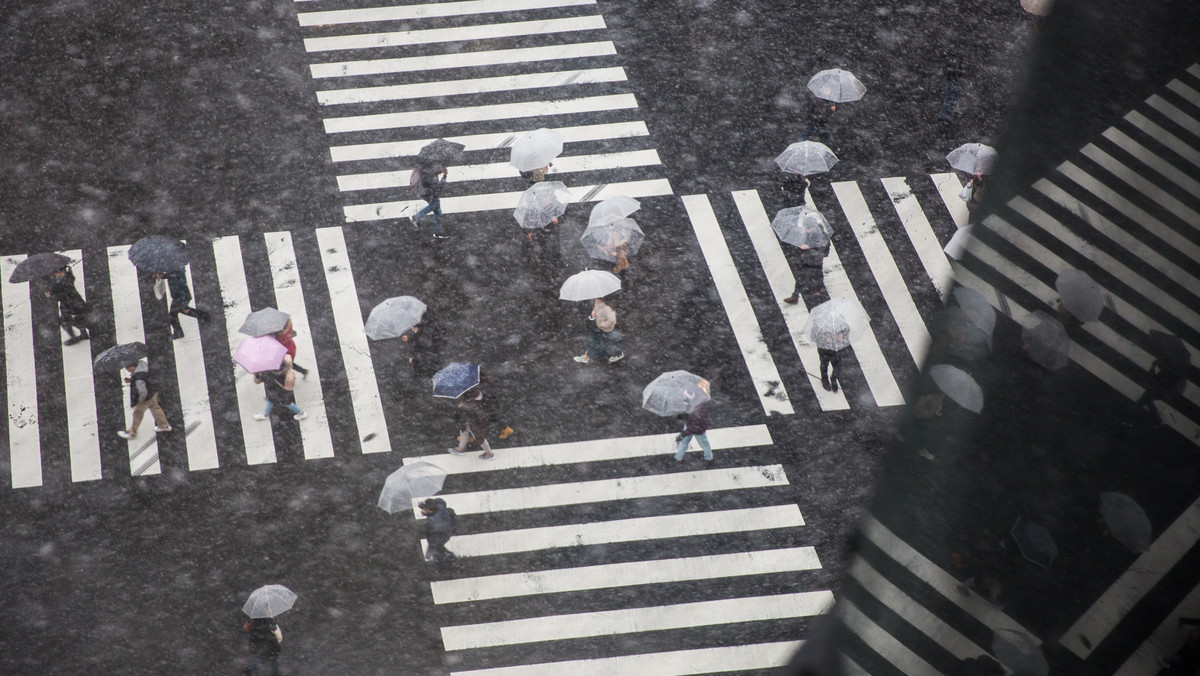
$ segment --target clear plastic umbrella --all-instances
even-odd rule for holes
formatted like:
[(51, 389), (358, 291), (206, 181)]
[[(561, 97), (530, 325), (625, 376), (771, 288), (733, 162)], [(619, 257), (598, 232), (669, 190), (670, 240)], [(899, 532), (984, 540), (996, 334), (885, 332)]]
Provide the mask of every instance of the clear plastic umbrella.
[(1021, 0), (1021, 5), (1023, 9), (1037, 16), (1045, 16), (1049, 14), (1052, 9), (1054, 4), (1054, 0)]
[(297, 595), (283, 585), (273, 584), (260, 587), (252, 592), (243, 608), (243, 612), (253, 618), (275, 617), (293, 607)]
[(801, 141), (790, 145), (774, 160), (782, 171), (793, 174), (808, 175), (827, 172), (839, 161), (836, 155), (824, 144), (812, 141)]
[(779, 211), (771, 223), (772, 228), (780, 240), (795, 246), (805, 248), (818, 248), (823, 247), (829, 243), (832, 230), (824, 216), (817, 210), (807, 205), (791, 207)]
[(377, 504), (382, 509), (390, 514), (412, 509), (412, 500), (416, 498), (429, 497), (441, 490), (447, 475), (445, 470), (433, 464), (425, 462), (416, 462), (400, 468), (387, 477)]
[(952, 168), (970, 174), (987, 174), (991, 173), (996, 157), (995, 149), (985, 144), (979, 143), (968, 143), (957, 148), (949, 153), (946, 158)]
[(1129, 496), (1121, 493), (1107, 492), (1100, 495), (1100, 508), (1101, 514), (1110, 533), (1114, 538), (1132, 551), (1138, 553), (1145, 552), (1150, 546), (1152, 539), (1152, 527), (1145, 510)]
[(953, 296), (958, 305), (976, 327), (988, 335), (989, 343), (994, 330), (996, 318), (995, 311), (986, 298), (978, 292), (968, 287), (958, 286), (953, 290)]
[(1034, 639), (1024, 632), (1003, 628), (994, 629), (994, 634), (991, 648), (993, 654), (997, 660), (1010, 669), (1018, 676), (1047, 676), (1049, 672), (1049, 666), (1040, 648)]
[(624, 218), (607, 224), (587, 227), (580, 239), (590, 257), (613, 262), (617, 262), (620, 253), (631, 255), (636, 254), (645, 238), (645, 234), (633, 219)]
[(546, 166), (562, 152), (564, 140), (560, 134), (545, 128), (541, 128), (522, 135), (515, 140), (511, 147), (510, 164), (520, 171), (530, 171)]
[(708, 380), (685, 371), (679, 370), (662, 374), (644, 388), (642, 408), (662, 416), (669, 416), (692, 412), (697, 407), (710, 399), (710, 385)]
[(931, 377), (941, 391), (963, 408), (977, 413), (981, 411), (984, 403), (982, 390), (976, 381), (964, 371), (956, 367), (946, 364), (938, 364), (931, 367), (929, 371)]
[(562, 216), (571, 200), (571, 195), (562, 181), (545, 181), (535, 184), (523, 192), (512, 214), (521, 227), (533, 230), (545, 227), (554, 219)]
[(582, 301), (600, 298), (619, 290), (621, 286), (620, 278), (611, 272), (598, 270), (585, 270), (570, 277), (566, 280), (560, 290), (559, 299), (570, 301)]
[(865, 86), (850, 72), (842, 69), (827, 69), (819, 72), (809, 80), (807, 87), (816, 97), (837, 103), (856, 101), (862, 98), (866, 90)]
[(1076, 318), (1082, 322), (1091, 322), (1099, 319), (1104, 303), (1102, 291), (1099, 286), (1090, 276), (1083, 272), (1075, 269), (1068, 269), (1061, 272), (1056, 280), (1055, 286), (1061, 298), (1063, 306)]
[(811, 311), (802, 332), (810, 337), (819, 349), (839, 350), (848, 346), (864, 334), (871, 321), (862, 305), (858, 301), (850, 299), (832, 299), (814, 307)]
[(1011, 534), (1017, 543), (1023, 557), (1029, 561), (1041, 567), (1048, 569), (1058, 555), (1058, 549), (1048, 529), (1041, 525), (1022, 516), (1015, 521)]
[(1068, 360), (1069, 338), (1061, 322), (1042, 311), (1036, 311), (1027, 318), (1021, 334), (1022, 341), (1027, 355), (1036, 363), (1050, 370), (1057, 370), (1067, 366)]
[(247, 316), (239, 330), (243, 334), (255, 337), (273, 334), (283, 330), (290, 319), (290, 315), (272, 307), (266, 307), (251, 313)]
[(607, 198), (599, 202), (593, 207), (589, 216), (588, 227), (607, 224), (629, 216), (640, 208), (640, 204), (635, 198), (620, 195)]
[(383, 340), (400, 337), (414, 326), (420, 322), (427, 308), (426, 304), (413, 296), (400, 296), (386, 299), (373, 308), (365, 325), (365, 332), (368, 338), (375, 340)]

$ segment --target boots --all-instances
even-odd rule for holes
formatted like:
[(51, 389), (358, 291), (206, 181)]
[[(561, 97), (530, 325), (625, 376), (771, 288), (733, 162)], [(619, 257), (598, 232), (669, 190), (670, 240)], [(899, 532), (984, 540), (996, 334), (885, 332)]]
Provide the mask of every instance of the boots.
[(90, 339), (90, 334), (86, 328), (82, 328), (77, 331), (74, 326), (67, 325), (63, 327), (70, 337), (68, 340), (64, 341), (64, 345), (69, 346), (75, 345), (84, 340)]

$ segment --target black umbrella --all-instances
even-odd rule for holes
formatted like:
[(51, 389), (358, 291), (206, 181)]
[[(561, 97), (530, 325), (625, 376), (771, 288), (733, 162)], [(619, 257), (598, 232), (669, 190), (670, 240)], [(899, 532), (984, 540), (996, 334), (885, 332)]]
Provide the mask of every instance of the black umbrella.
[(98, 355), (95, 359), (93, 365), (95, 370), (119, 369), (135, 363), (148, 355), (146, 347), (142, 342), (133, 342), (118, 345), (108, 349)]
[(289, 315), (272, 307), (267, 307), (254, 312), (248, 315), (243, 324), (239, 329), (240, 333), (254, 337), (258, 337), (277, 333), (285, 328), (290, 319)]
[(17, 264), (10, 278), (10, 283), (21, 283), (48, 276), (70, 265), (72, 260), (66, 256), (56, 253), (41, 253), (29, 257)]
[(190, 256), (183, 242), (173, 238), (158, 235), (154, 235), (142, 239), (134, 243), (128, 251), (128, 258), (140, 271), (154, 273), (166, 273), (183, 269), (190, 262)]
[(418, 160), (427, 165), (444, 165), (456, 163), (465, 149), (463, 144), (449, 141), (442, 138), (438, 138), (421, 148), (417, 156)]
[(1149, 349), (1150, 354), (1157, 360), (1165, 371), (1182, 374), (1190, 367), (1190, 355), (1182, 339), (1176, 336), (1155, 330), (1151, 330), (1148, 335)]
[(1056, 557), (1058, 552), (1057, 546), (1050, 533), (1045, 527), (1022, 516), (1017, 519), (1011, 531), (1024, 558), (1044, 568), (1049, 568)]

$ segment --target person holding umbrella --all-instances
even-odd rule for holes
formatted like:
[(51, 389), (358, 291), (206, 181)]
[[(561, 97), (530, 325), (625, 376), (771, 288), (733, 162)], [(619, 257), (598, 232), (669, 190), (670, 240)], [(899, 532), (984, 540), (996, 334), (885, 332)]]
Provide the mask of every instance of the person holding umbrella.
[(243, 625), (243, 631), (249, 634), (249, 647), (255, 657), (242, 671), (246, 674), (254, 673), (260, 665), (266, 663), (270, 665), (272, 676), (279, 676), (278, 662), (283, 638), (282, 632), (274, 617), (291, 608), (298, 596), (282, 585), (273, 584), (261, 587), (252, 592), (242, 611), (252, 618)]
[(1136, 406), (1145, 409), (1153, 418), (1157, 426), (1163, 423), (1158, 409), (1152, 404), (1156, 400), (1165, 400), (1182, 394), (1186, 389), (1188, 377), (1187, 372), (1190, 365), (1190, 355), (1181, 338), (1155, 330), (1149, 333), (1150, 352), (1154, 359), (1148, 373), (1148, 382), (1143, 393), (1135, 402)]
[(407, 358), (415, 377), (430, 377), (438, 370), (441, 359), (440, 349), (442, 342), (442, 332), (440, 324), (431, 310), (426, 309), (417, 323), (412, 326), (410, 332), (401, 336), (401, 340), (407, 343), (411, 349), (411, 355)]
[(590, 363), (607, 358), (608, 363), (614, 363), (624, 358), (624, 354), (621, 346), (621, 333), (615, 329), (617, 318), (616, 310), (602, 298), (594, 298), (593, 308), (588, 320), (592, 328), (585, 354), (573, 357), (575, 361), (581, 363)]
[(285, 356), (279, 370), (259, 372), (255, 374), (255, 382), (263, 384), (265, 389), (266, 403), (263, 413), (254, 415), (255, 420), (262, 421), (268, 421), (275, 405), (283, 406), (292, 412), (295, 420), (303, 420), (309, 416), (296, 404), (294, 395), (295, 377), (290, 357)]
[(54, 299), (58, 305), (60, 325), (69, 338), (63, 344), (69, 346), (91, 338), (87, 325), (87, 314), (91, 308), (79, 293), (75, 286), (75, 276), (68, 265), (56, 271), (47, 278), (51, 281), (51, 288), (45, 292), (45, 296)]
[(117, 432), (118, 436), (128, 440), (135, 439), (146, 410), (150, 410), (155, 424), (155, 432), (169, 432), (173, 430), (158, 402), (158, 392), (150, 378), (148, 363), (144, 358), (124, 366), (128, 374), (124, 380), (129, 384), (130, 404), (133, 410), (129, 430), (121, 430)]
[(494, 459), (495, 455), (487, 439), (490, 426), (489, 414), (484, 402), (484, 394), (481, 388), (477, 385), (458, 397), (458, 417), (460, 430), (457, 447), (446, 449), (451, 455), (465, 455), (467, 445), (471, 439), (476, 439), (483, 451), (479, 457), (487, 460)]
[(709, 424), (706, 405), (709, 400), (710, 385), (708, 379), (680, 370), (661, 374), (644, 388), (642, 408), (664, 417), (677, 416), (684, 420), (684, 430), (676, 437), (677, 445), (674, 457), (676, 461), (681, 461), (692, 438), (696, 438), (701, 447), (706, 461), (713, 460), (712, 450), (706, 434)]
[(444, 499), (430, 497), (422, 502), (420, 506), (421, 514), (425, 517), (424, 528), (424, 535), (428, 544), (426, 560), (435, 563), (440, 570), (455, 561), (456, 556), (445, 547), (449, 539), (453, 536), (455, 513), (453, 509), (448, 508)]
[(772, 228), (780, 240), (792, 246), (784, 248), (785, 257), (793, 271), (795, 286), (792, 296), (784, 298), (784, 303), (797, 304), (801, 296), (810, 294), (819, 299), (823, 278), (823, 261), (830, 251), (830, 238), (832, 230), (823, 215), (814, 208), (805, 205), (781, 210), (772, 221)]
[(165, 279), (170, 298), (169, 315), (172, 331), (172, 339), (182, 339), (185, 335), (179, 319), (180, 313), (195, 318), (199, 321), (208, 321), (210, 317), (209, 313), (189, 305), (193, 298), (184, 269), (179, 269), (164, 273), (154, 273), (152, 278), (156, 281)]
[(413, 185), (418, 194), (419, 198), (425, 201), (427, 205), (408, 218), (414, 228), (420, 228), (418, 221), (427, 214), (433, 213), (434, 223), (432, 236), (436, 239), (447, 239), (451, 236), (444, 233), (441, 222), (442, 212), (440, 200), (448, 174), (448, 169), (441, 164), (423, 163), (413, 170), (415, 174)]

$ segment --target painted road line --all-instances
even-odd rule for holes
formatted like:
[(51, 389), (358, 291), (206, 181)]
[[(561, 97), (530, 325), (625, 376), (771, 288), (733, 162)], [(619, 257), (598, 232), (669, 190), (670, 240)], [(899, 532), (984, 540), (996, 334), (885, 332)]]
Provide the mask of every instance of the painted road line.
[(615, 47), (611, 40), (524, 48), (479, 51), (404, 57), (311, 64), (310, 71), (313, 79), (464, 68), (607, 56), (616, 55)]
[(1146, 103), (1161, 113), (1173, 122), (1196, 136), (1200, 136), (1200, 119), (1194, 118), (1159, 96), (1153, 95), (1146, 100)]
[(691, 557), (638, 561), (445, 580), (430, 582), (434, 604), (447, 604), (545, 594), (758, 575), (821, 569), (821, 564), (813, 547), (784, 548)]
[[(128, 259), (128, 245), (108, 247), (108, 260), (111, 294), (113, 301), (115, 343), (145, 342), (141, 300), (137, 269)], [(132, 476), (161, 474), (161, 467), (152, 420), (143, 422), (143, 431), (149, 423), (150, 434), (148, 442), (144, 437), (128, 441), (130, 469)], [(122, 398), (126, 430), (130, 426), (132, 419), (132, 410), (128, 405), (128, 387), (122, 383)], [(127, 373), (118, 369), (118, 375), (122, 382)]]
[(253, 415), (262, 413), (265, 407), (265, 386), (256, 383), (232, 358), (241, 342), (249, 337), (237, 331), (251, 310), (240, 241), (237, 236), (215, 238), (212, 243), (218, 282), (224, 312), (230, 355), (229, 365), (234, 378), (238, 409), (238, 420), (241, 426), (247, 464), (256, 465), (277, 462), (271, 423), (255, 420)]
[[(214, 429), (211, 412), (200, 330), (198, 325), (190, 328), (184, 337), (171, 341), (174, 352), (178, 382), (180, 406), (184, 421), (189, 470), (196, 471), (217, 468), (219, 464)], [(184, 269), (188, 286), (194, 290), (190, 266)]]
[(682, 200), (721, 299), (734, 334), (765, 413), (793, 414), (794, 410), (762, 334), (756, 316), (744, 289), (708, 197), (703, 195), (683, 196)]
[[(562, 174), (661, 165), (661, 160), (655, 149), (569, 156), (555, 158), (547, 180), (560, 180), (557, 175)], [(362, 190), (408, 187), (411, 173), (414, 169), (396, 171), (343, 175), (337, 177), (339, 190), (344, 192)], [(520, 178), (519, 170), (507, 162), (485, 164), (457, 165), (450, 168), (447, 178), (448, 183), (514, 178)]]
[(25, 254), (0, 258), (0, 293), (3, 303), (3, 341), (6, 369), (6, 394), (9, 418), (8, 425), (9, 465), (12, 488), (41, 486), (43, 482), (41, 459), (33, 326), (29, 282), (13, 283), (9, 280), (16, 266), (26, 258)]
[(316, 233), (339, 341), (362, 453), (391, 452), (391, 446), (370, 352), (364, 329), (363, 318), (351, 269), (342, 229), (338, 227), (318, 228)]
[(452, 42), (461, 42), (603, 29), (607, 27), (602, 16), (598, 15), (504, 23), (479, 24), (444, 28), (307, 38), (303, 40), (306, 51), (315, 52), (412, 46)]
[[(344, 162), (414, 156), (418, 154), (420, 149), (436, 139), (426, 138), (417, 140), (335, 146), (330, 147), (332, 162)], [(648, 136), (649, 132), (643, 120), (602, 124), (550, 128), (561, 135), (566, 143), (640, 137)], [(508, 147), (519, 135), (533, 130), (524, 129), (517, 131), (444, 137), (448, 140), (463, 144), (466, 152)]]
[(318, 103), (322, 105), (335, 105), (430, 98), (580, 85), (615, 82), (624, 82), (627, 78), (624, 69), (620, 67), (545, 72), (456, 80), (423, 82), (372, 87), (324, 90), (317, 92)]
[[(729, 533), (802, 527), (805, 523), (797, 505), (788, 505), (666, 515), (485, 533), (454, 535), (453, 551), (460, 558), (465, 558), (572, 547)], [(427, 552), (427, 543), (422, 539), (422, 549)]]
[(298, 363), (308, 369), (308, 374), (300, 377), (295, 385), (294, 396), (297, 404), (309, 417), (299, 423), (303, 443), (305, 459), (332, 458), (334, 454), (315, 351), (312, 342), (304, 297), (290, 232), (264, 233), (276, 300), (277, 308), (290, 315), (295, 335), (293, 339), (296, 344)]
[(984, 599), (972, 592), (968, 595), (962, 595), (955, 589), (960, 583), (947, 572), (922, 555), (898, 537), (872, 516), (868, 515), (861, 525), (861, 533), (886, 554), (944, 597), (994, 631), (998, 629), (1008, 629), (1022, 632), (1031, 636), (1035, 643), (1041, 644), (1040, 640), (1006, 614), (987, 603)]
[(1190, 505), (1133, 563), (1062, 636), (1060, 643), (1082, 659), (1086, 659), (1106, 638), (1115, 627), (1178, 563), (1182, 557), (1200, 541), (1200, 499)]
[[(648, 180), (578, 186), (567, 186), (573, 202), (584, 202), (599, 201), (611, 196), (622, 195), (636, 198), (671, 195), (673, 191), (667, 179), (652, 179)], [(440, 200), (443, 214), (449, 214), (496, 210), (510, 210), (515, 208), (523, 191), (481, 194), (445, 197)], [(344, 213), (349, 223), (402, 218), (413, 214), (426, 205), (421, 199), (356, 205), (344, 207)]]
[[(461, 515), (565, 506), (634, 499), (788, 485), (787, 477), (781, 465), (767, 465), (686, 472), (523, 487), (466, 493), (440, 495)], [(419, 500), (414, 498), (414, 517), (422, 518), (418, 506)]]
[(1065, 162), (1057, 168), (1058, 172), (1107, 204), (1170, 246), (1176, 249), (1193, 260), (1200, 260), (1200, 247), (1190, 239), (1140, 208), (1070, 162)]
[(925, 269), (933, 286), (943, 301), (947, 301), (953, 281), (953, 274), (943, 248), (932, 228), (917, 199), (904, 177), (881, 178), (883, 185), (908, 237)]
[(843, 212), (851, 226), (879, 288), (917, 367), (922, 365), (931, 340), (929, 333), (903, 279), (856, 182), (833, 182), (834, 192)]
[[(72, 483), (102, 479), (101, 456), (97, 430), (97, 413), (92, 364), (91, 340), (87, 340), (72, 346), (63, 345), (62, 352), (70, 460)], [(81, 263), (75, 267), (76, 287), (80, 294), (86, 298), (86, 286), (81, 250), (59, 251), (59, 253)]]
[(856, 557), (851, 562), (848, 572), (871, 596), (894, 612), (906, 622), (920, 631), (960, 660), (970, 659), (989, 651), (977, 645), (932, 613), (869, 565), (865, 560)]
[(794, 347), (801, 361), (810, 386), (822, 410), (844, 410), (850, 407), (841, 389), (836, 393), (825, 390), (820, 383), (820, 363), (817, 349), (802, 332), (808, 318), (808, 311), (804, 303), (789, 304), (782, 301), (795, 291), (795, 278), (756, 190), (732, 192), (733, 198), (784, 320)]
[(1200, 108), (1200, 92), (1192, 88), (1178, 79), (1169, 82), (1166, 87), (1186, 100), (1194, 106)]
[(728, 624), (809, 617), (825, 613), (833, 605), (833, 594), (828, 591), (811, 592), (727, 599), (663, 606), (657, 606), (531, 618), (479, 624), (442, 627), (441, 632), (445, 650), (450, 651), (529, 643)]
[(321, 26), (368, 22), (399, 21), (458, 16), (469, 16), (502, 12), (514, 12), (541, 9), (587, 5), (594, 5), (597, 0), (466, 0), (454, 2), (308, 12), (298, 13), (299, 26)]
[(451, 676), (561, 676), (566, 673), (575, 676), (610, 676), (614, 674), (653, 674), (657, 676), (683, 676), (703, 674), (775, 669), (786, 665), (794, 652), (800, 648), (803, 642), (776, 642), (653, 653), (647, 653), (609, 657), (451, 672)]
[(848, 599), (840, 598), (833, 612), (838, 616), (848, 631), (856, 635), (872, 650), (881, 656), (904, 674), (919, 674), (923, 676), (943, 676), (940, 672), (862, 612)]
[(1110, 128), (1103, 132), (1104, 137), (1122, 149), (1193, 195), (1200, 196), (1200, 183), (1180, 171), (1153, 152), (1115, 128)]
[[(403, 459), (404, 464), (423, 462), (434, 464), (450, 474), (482, 472), (656, 456), (674, 453), (676, 448), (675, 433), (561, 443), (514, 448), (507, 448), (492, 461), (481, 464), (472, 456), (458, 456), (447, 453), (424, 456), (411, 456)], [(773, 441), (767, 426), (761, 425), (710, 429), (707, 435), (713, 449), (717, 450), (771, 445)], [(693, 440), (689, 446), (690, 450), (699, 450), (698, 444)]]
[(1200, 167), (1200, 153), (1188, 143), (1158, 125), (1137, 111), (1130, 111), (1124, 119), (1142, 132), (1153, 138), (1173, 152), (1195, 165)]
[(1187, 631), (1178, 623), (1181, 616), (1194, 617), (1200, 614), (1200, 585), (1191, 591), (1184, 599), (1157, 628), (1154, 632), (1127, 660), (1113, 676), (1143, 676), (1160, 673), (1161, 669), (1157, 660), (1176, 654), (1186, 641)]
[(1105, 169), (1111, 174), (1147, 197), (1193, 228), (1200, 229), (1200, 213), (1198, 213), (1104, 152), (1092, 144), (1087, 144), (1081, 153)]
[(961, 229), (969, 224), (969, 212), (964, 201), (958, 196), (964, 185), (954, 173), (929, 174), (932, 180), (956, 227)]
[(448, 108), (438, 108), (401, 112), (372, 114), (323, 119), (322, 123), (326, 132), (331, 134), (422, 126), (439, 125), (534, 117), (553, 117), (562, 115), (633, 109), (638, 107), (634, 95), (626, 93), (544, 101), (537, 101)]
[(839, 661), (841, 668), (841, 676), (871, 676), (868, 672), (852, 660), (844, 655), (839, 653)]

